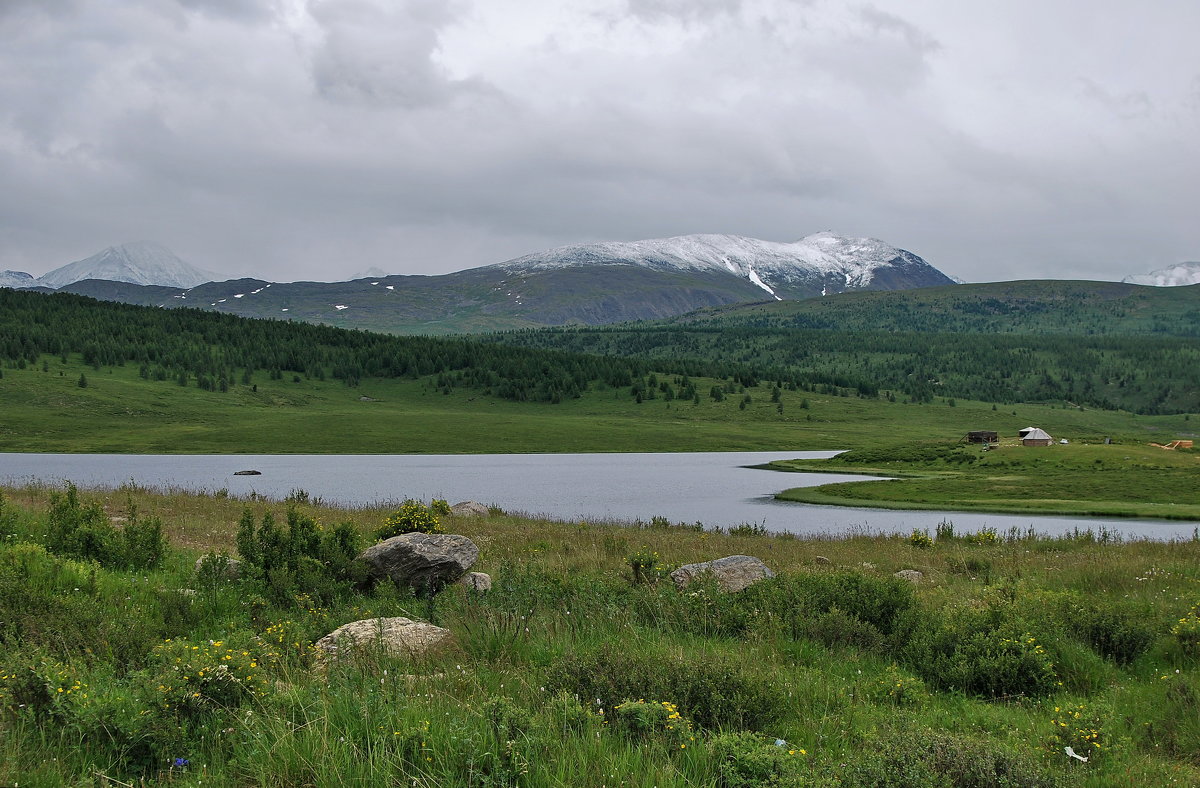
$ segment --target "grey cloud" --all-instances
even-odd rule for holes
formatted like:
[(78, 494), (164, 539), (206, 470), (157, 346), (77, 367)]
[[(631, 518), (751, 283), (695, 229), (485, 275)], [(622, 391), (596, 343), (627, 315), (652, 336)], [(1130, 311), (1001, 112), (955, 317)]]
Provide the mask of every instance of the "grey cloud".
[(1081, 92), (1084, 97), (1103, 106), (1114, 115), (1125, 120), (1149, 117), (1155, 109), (1153, 103), (1147, 92), (1143, 90), (1137, 90), (1120, 93), (1114, 93), (1102, 85), (1088, 78), (1080, 78)]
[(321, 28), (323, 39), (317, 47), (313, 60), (313, 78), (319, 93), (332, 101), (358, 103), (374, 106), (423, 107), (440, 104), (463, 92), (472, 92), (485, 89), (479, 80), (452, 80), (436, 59), (440, 30), (454, 20), (453, 7), (438, 0), (400, 0), (394, 3), (376, 4), (359, 0), (318, 0), (309, 4), (311, 15)]
[[(1200, 199), (1200, 171), (1186, 123), (1168, 124), (1152, 112), (1130, 124), (1113, 112), (1137, 113), (1142, 88), (1148, 107), (1184, 106), (1200, 94), (1143, 62), (1112, 72), (1075, 37), (1069, 65), (1039, 47), (1011, 62), (1012, 31), (991, 25), (987, 39), (961, 19), (915, 1), (903, 13), (825, 2), (638, 0), (553, 4), (554, 14), (468, 2), (353, 0), (295, 3), (181, 0), (129, 0), (120, 4), (0, 5), (0, 127), (0, 267), (41, 272), (129, 238), (155, 238), (202, 268), (273, 278), (339, 278), (374, 265), (392, 272), (431, 273), (490, 263), (555, 244), (724, 231), (786, 241), (822, 229), (881, 237), (970, 280), (1061, 275), (1114, 278), (1200, 254), (1200, 232), (1189, 212)], [(1047, 14), (1047, 41), (1071, 21)], [(1025, 19), (998, 6), (994, 10), (1020, 32)], [(1094, 80), (1094, 97), (1074, 77), (1081, 72)]]

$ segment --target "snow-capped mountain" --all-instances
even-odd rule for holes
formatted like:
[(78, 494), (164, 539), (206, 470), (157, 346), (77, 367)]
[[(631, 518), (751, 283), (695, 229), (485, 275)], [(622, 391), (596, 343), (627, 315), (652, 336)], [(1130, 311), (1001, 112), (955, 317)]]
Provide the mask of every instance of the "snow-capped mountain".
[(144, 285), (160, 285), (187, 288), (218, 279), (217, 275), (190, 265), (163, 246), (151, 242), (141, 241), (110, 247), (88, 258), (65, 265), (49, 272), (38, 279), (37, 283), (54, 289), (87, 279), (103, 280)]
[(39, 283), (30, 273), (8, 270), (0, 272), (0, 287), (6, 287), (16, 289), (29, 288), (38, 286)]
[(704, 234), (630, 242), (608, 242), (560, 247), (514, 259), (496, 265), (512, 273), (527, 273), (573, 267), (603, 265), (631, 265), (658, 271), (721, 272), (743, 279), (778, 299), (799, 294), (829, 293), (863, 289), (895, 289), (953, 284), (953, 280), (914, 254), (871, 238), (849, 238), (822, 231), (792, 243), (779, 243), (738, 236)]
[(1122, 282), (1135, 284), (1157, 286), (1184, 286), (1196, 284), (1200, 284), (1200, 262), (1184, 262), (1176, 265), (1154, 271), (1144, 275), (1133, 275), (1125, 277)]

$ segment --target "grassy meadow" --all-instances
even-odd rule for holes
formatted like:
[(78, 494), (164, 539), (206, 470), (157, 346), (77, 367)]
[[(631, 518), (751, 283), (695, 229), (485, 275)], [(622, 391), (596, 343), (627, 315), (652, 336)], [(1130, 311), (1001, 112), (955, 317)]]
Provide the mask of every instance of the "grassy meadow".
[(777, 496), (781, 499), (815, 504), (906, 509), (958, 510), (1021, 513), (1055, 513), (1092, 516), (1200, 520), (1200, 454), (1193, 450), (1168, 450), (1141, 444), (1112, 445), (1079, 443), (1026, 448), (1013, 438), (989, 449), (952, 443), (933, 443), (858, 450), (826, 460), (791, 461), (771, 464), (774, 468), (903, 477), (884, 481), (848, 482), (785, 490)]
[[(536, 520), (495, 512), (486, 518), (443, 518), (443, 529), (473, 538), (495, 586), (483, 595), (453, 586), (430, 601), (386, 585), (363, 587), (344, 551), (315, 562), (305, 556), (351, 534), (364, 547), (388, 511), (315, 507), (300, 490), (287, 503), (137, 489), (77, 493), (33, 485), (4, 490), (0, 528), (0, 783), (27, 786), (217, 785), (608, 786), (1183, 786), (1200, 782), (1200, 542), (1152, 543), (1086, 533), (1058, 539), (954, 534), (952, 524), (930, 524), (929, 534), (808, 539), (766, 535), (751, 526), (723, 533), (655, 521), (638, 527)], [(454, 647), (417, 661), (365, 653), (318, 671), (312, 643), (348, 621), (393, 614), (433, 622), (454, 632)], [(703, 584), (678, 592), (665, 574), (680, 564), (732, 554), (758, 555), (779, 575), (734, 595)], [(269, 571), (248, 561), (239, 580), (194, 568), (195, 558), (212, 550), (237, 555), (239, 521), (248, 510), (251, 530), (270, 513), (280, 527), (257, 543), (288, 557)], [(891, 576), (904, 568), (924, 573), (917, 585)]]
[(5, 367), (0, 383), (0, 450), (38, 452), (220, 453), (433, 453), (782, 450), (843, 449), (911, 441), (956, 440), (971, 429), (994, 429), (1007, 436), (1032, 423), (1072, 439), (1097, 442), (1107, 435), (1128, 443), (1161, 442), (1196, 434), (1187, 415), (1141, 416), (1123, 412), (1035, 405), (1004, 406), (961, 400), (916, 404), (804, 391), (783, 391), (778, 403), (771, 401), (772, 383), (732, 392), (719, 402), (709, 396), (710, 389), (730, 382), (695, 378), (701, 402), (656, 398), (637, 402), (626, 389), (595, 384), (580, 397), (556, 404), (510, 401), (461, 387), (442, 394), (433, 376), (416, 379), (363, 379), (357, 387), (288, 374), (278, 381), (258, 373), (251, 384), (234, 383), (226, 393), (141, 378), (135, 365), (95, 368), (70, 355), (66, 363), (51, 356), (23, 368)]

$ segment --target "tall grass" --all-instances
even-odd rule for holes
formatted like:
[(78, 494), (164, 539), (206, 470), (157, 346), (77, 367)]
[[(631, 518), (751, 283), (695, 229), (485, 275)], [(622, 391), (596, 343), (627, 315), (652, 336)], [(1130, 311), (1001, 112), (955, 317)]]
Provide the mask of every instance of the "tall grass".
[[(114, 512), (131, 504), (160, 521), (171, 546), (157, 567), (110, 566), (46, 549), (54, 488), (6, 489), (0, 519), (0, 782), (33, 785), (153, 784), (270, 786), (372, 784), (435, 786), (1067, 785), (1200, 784), (1200, 672), (1197, 655), (1170, 630), (1200, 599), (1200, 542), (1161, 543), (1020, 534), (970, 542), (942, 529), (932, 547), (917, 547), (902, 535), (849, 535), (842, 540), (779, 538), (750, 531), (733, 535), (662, 524), (644, 528), (542, 521), (518, 516), (446, 519), (447, 530), (470, 536), (482, 548), (479, 569), (493, 573), (494, 589), (483, 595), (455, 585), (429, 601), (387, 584), (369, 588), (294, 574), (287, 585), (249, 568), (239, 579), (193, 567), (200, 552), (233, 550), (244, 507), (258, 524), (267, 513), (305, 535), (307, 517), (322, 534), (347, 521), (364, 536), (382, 524), (387, 509), (338, 510), (295, 499), (288, 503), (134, 489), (82, 495), (81, 505)], [(349, 620), (396, 615), (433, 621), (455, 634), (452, 648), (417, 660), (368, 651), (318, 667), (313, 643)], [(669, 567), (741, 552), (761, 557), (780, 575), (733, 596), (702, 582), (680, 592), (656, 573), (634, 573), (629, 558), (648, 550)], [(925, 573), (916, 586), (890, 576), (905, 567)]]

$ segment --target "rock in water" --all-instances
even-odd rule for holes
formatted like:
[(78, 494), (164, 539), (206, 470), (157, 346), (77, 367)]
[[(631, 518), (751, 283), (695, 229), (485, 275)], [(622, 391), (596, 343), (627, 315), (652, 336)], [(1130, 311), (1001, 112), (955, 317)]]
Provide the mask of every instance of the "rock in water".
[(477, 516), (486, 517), (491, 513), (488, 507), (478, 502), (472, 501), (464, 501), (454, 504), (451, 508), (452, 515), (457, 516)]
[(377, 648), (388, 656), (421, 657), (451, 644), (453, 636), (449, 630), (423, 622), (419, 622), (403, 617), (393, 617), (361, 620), (345, 624), (317, 641), (315, 645), (322, 656), (338, 657), (356, 649), (367, 650)]
[(378, 578), (388, 577), (397, 584), (410, 586), (418, 593), (436, 594), (446, 585), (454, 582), (464, 575), (478, 558), (478, 548), (469, 538), (460, 535), (409, 533), (393, 537), (368, 548), (359, 555), (359, 559), (366, 563), (372, 576)]
[(681, 590), (693, 581), (705, 575), (710, 575), (715, 578), (721, 590), (730, 592), (739, 591), (761, 580), (774, 577), (775, 573), (756, 557), (741, 555), (734, 555), (707, 562), (684, 565), (672, 572), (671, 576), (677, 588)]

